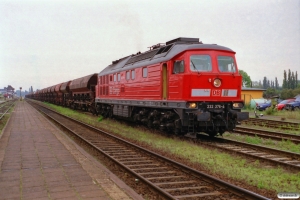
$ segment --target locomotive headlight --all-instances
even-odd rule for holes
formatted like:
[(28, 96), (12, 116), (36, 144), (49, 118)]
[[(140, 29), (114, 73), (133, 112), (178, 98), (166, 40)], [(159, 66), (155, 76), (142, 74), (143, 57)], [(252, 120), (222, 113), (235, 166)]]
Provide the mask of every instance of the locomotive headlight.
[(238, 109), (244, 108), (242, 107), (244, 106), (243, 103), (233, 103), (233, 108)]
[(215, 87), (220, 87), (221, 85), (221, 80), (217, 78), (213, 80), (215, 81), (213, 83)]
[(197, 103), (193, 102), (189, 102), (188, 104), (187, 102), (187, 108), (196, 108), (197, 107)]

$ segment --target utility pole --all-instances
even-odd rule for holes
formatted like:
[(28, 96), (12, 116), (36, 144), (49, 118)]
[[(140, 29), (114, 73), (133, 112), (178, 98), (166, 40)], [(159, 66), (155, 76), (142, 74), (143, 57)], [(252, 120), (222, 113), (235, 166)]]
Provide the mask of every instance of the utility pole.
[(22, 101), (22, 98), (21, 93), (22, 87), (20, 87), (20, 101)]

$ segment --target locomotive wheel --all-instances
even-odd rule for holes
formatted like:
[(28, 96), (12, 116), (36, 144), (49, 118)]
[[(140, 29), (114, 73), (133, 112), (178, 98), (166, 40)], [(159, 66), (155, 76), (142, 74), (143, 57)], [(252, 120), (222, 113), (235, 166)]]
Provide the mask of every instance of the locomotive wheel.
[(110, 110), (108, 114), (109, 119), (110, 118), (113, 118), (113, 112)]
[(152, 120), (148, 120), (147, 123), (147, 127), (151, 129), (153, 128), (153, 121)]
[(174, 131), (175, 135), (181, 135), (182, 133), (182, 129), (181, 131), (182, 127), (181, 120), (180, 119), (176, 119), (174, 122), (174, 128), (175, 126)]
[(219, 132), (213, 131), (209, 131), (208, 133), (210, 137), (215, 137), (218, 133)]
[(107, 111), (103, 111), (102, 114), (103, 117), (105, 118), (109, 118), (109, 113)]
[(175, 128), (174, 132), (176, 136), (177, 135), (182, 135), (182, 132), (180, 128)]
[(89, 109), (92, 114), (98, 116), (98, 113), (94, 107)]
[(225, 132), (225, 128), (221, 128), (223, 129), (220, 129), (219, 134), (221, 135)]

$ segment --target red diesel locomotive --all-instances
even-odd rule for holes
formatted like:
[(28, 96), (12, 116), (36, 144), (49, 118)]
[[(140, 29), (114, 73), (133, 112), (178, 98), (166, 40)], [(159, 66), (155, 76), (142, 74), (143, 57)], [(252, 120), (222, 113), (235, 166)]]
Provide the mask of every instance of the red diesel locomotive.
[(176, 134), (192, 132), (204, 132), (212, 136), (233, 130), (238, 122), (249, 118), (249, 112), (240, 112), (245, 103), (241, 100), (242, 77), (238, 72), (234, 51), (228, 48), (214, 44), (204, 44), (197, 38), (178, 38), (168, 42), (164, 45), (159, 44), (151, 47), (149, 51), (125, 57), (115, 61), (98, 74), (98, 83), (95, 90), (96, 92), (95, 105), (98, 113), (105, 117), (110, 117), (115, 116), (130, 119), (136, 122), (142, 123), (150, 127), (175, 132)]
[(27, 97), (43, 101), (47, 101), (75, 109), (88, 110), (96, 114), (100, 114), (105, 117), (117, 117), (129, 119), (136, 122), (144, 124), (151, 128), (155, 128), (179, 134), (190, 133), (204, 132), (212, 136), (233, 130), (238, 122), (249, 118), (249, 112), (240, 112), (245, 103), (241, 100), (242, 77), (238, 72), (234, 51), (226, 47), (213, 44), (204, 44), (197, 38), (178, 38), (168, 42), (164, 45), (159, 44), (151, 47), (149, 51), (128, 56), (115, 61), (98, 74), (93, 74), (52, 86), (38, 91), (34, 94), (27, 95)]

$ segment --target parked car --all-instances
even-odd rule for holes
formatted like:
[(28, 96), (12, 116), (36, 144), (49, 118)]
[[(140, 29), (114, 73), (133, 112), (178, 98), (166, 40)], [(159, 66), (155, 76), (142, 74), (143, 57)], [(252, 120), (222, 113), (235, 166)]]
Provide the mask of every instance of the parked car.
[(295, 101), (295, 98), (290, 98), (292, 99), (287, 99), (282, 101), (276, 105), (276, 109), (279, 110), (283, 110), (285, 106), (287, 103), (291, 103), (291, 102)]
[(251, 99), (250, 104), (250, 108), (254, 109), (260, 104), (268, 102), (268, 100), (263, 98), (259, 99)]
[(291, 110), (299, 111), (300, 109), (300, 95), (296, 96), (296, 97), (295, 101), (291, 102), (286, 104), (285, 107), (286, 110), (290, 110), (293, 111)]
[(258, 104), (256, 108), (257, 110), (262, 111), (263, 111), (269, 107), (271, 107), (272, 103), (271, 104), (271, 100), (267, 100), (267, 102), (261, 103)]

